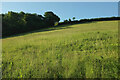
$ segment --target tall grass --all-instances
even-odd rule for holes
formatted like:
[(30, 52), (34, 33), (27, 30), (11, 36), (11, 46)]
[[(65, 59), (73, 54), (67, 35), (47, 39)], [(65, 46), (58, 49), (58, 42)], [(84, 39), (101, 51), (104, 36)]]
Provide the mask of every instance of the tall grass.
[(58, 31), (56, 26), (54, 29), (57, 29), (55, 30), (42, 32), (30, 33), (26, 35), (7, 38), (3, 39), (2, 56), (3, 60), (2, 61), (3, 78), (116, 78), (120, 77), (118, 73), (118, 68), (120, 65), (118, 61), (118, 21), (102, 21), (100, 22), (91, 23), (85, 24), (80, 24), (68, 26), (65, 26), (69, 28), (62, 29), (58, 29)]

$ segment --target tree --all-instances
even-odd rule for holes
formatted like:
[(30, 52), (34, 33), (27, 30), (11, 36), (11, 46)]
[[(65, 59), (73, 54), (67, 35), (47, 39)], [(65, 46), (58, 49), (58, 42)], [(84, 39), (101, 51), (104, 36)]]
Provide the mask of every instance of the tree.
[(60, 18), (52, 12), (45, 12), (44, 17), (45, 15), (45, 20), (48, 26), (54, 26), (55, 23), (60, 21)]
[(64, 23), (68, 23), (69, 22), (66, 18), (66, 20), (64, 20)]
[(69, 22), (71, 22), (71, 19), (69, 17)]
[(24, 15), (25, 14), (22, 10), (19, 14)]
[(74, 22), (75, 18), (75, 17), (72, 18)]

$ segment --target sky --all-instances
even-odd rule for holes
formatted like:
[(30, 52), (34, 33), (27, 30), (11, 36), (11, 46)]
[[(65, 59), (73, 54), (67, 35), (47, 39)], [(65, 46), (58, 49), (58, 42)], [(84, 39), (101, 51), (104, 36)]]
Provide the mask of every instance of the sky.
[(0, 0), (3, 2), (119, 2), (119, 0)]
[(92, 18), (107, 17), (118, 16), (118, 2), (2, 2), (2, 13), (7, 13), (9, 11), (19, 12), (22, 11), (26, 13), (36, 13), (42, 15), (44, 15), (45, 12), (50, 11), (54, 12), (57, 16), (58, 15), (61, 19), (62, 22), (63, 20), (71, 18), (71, 20), (74, 16), (76, 19), (77, 20), (86, 18), (89, 19), (87, 18)]

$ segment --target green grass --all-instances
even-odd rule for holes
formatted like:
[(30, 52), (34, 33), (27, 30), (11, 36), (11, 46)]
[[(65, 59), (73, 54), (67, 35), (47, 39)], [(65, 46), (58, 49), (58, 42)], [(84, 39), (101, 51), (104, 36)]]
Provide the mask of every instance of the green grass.
[[(29, 33), (25, 35), (18, 36), (6, 38), (2, 39), (2, 44), (3, 42), (2, 49), (2, 66), (3, 78), (116, 78), (120, 77), (118, 73), (118, 68), (120, 65), (118, 61), (118, 21), (102, 21), (100, 22), (89, 23), (83, 24), (69, 25), (65, 27), (59, 27), (51, 28), (50, 31), (46, 31), (33, 33)], [(55, 29), (56, 30), (51, 30), (51, 29)]]

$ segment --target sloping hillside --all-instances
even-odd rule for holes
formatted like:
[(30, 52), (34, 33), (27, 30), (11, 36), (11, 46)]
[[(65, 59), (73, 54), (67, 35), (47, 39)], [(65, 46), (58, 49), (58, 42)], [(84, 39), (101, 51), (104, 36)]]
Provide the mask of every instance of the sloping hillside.
[(3, 78), (47, 78), (45, 77), (52, 78), (62, 78), (92, 78), (117, 78), (118, 76), (118, 68), (120, 65), (118, 62), (118, 21), (102, 21), (98, 22), (88, 23), (83, 24), (69, 25), (69, 26), (50, 28), (55, 30), (52, 30), (44, 31), (33, 33), (29, 33), (24, 35), (6, 38), (3, 39), (2, 56), (3, 65), (2, 66)]

